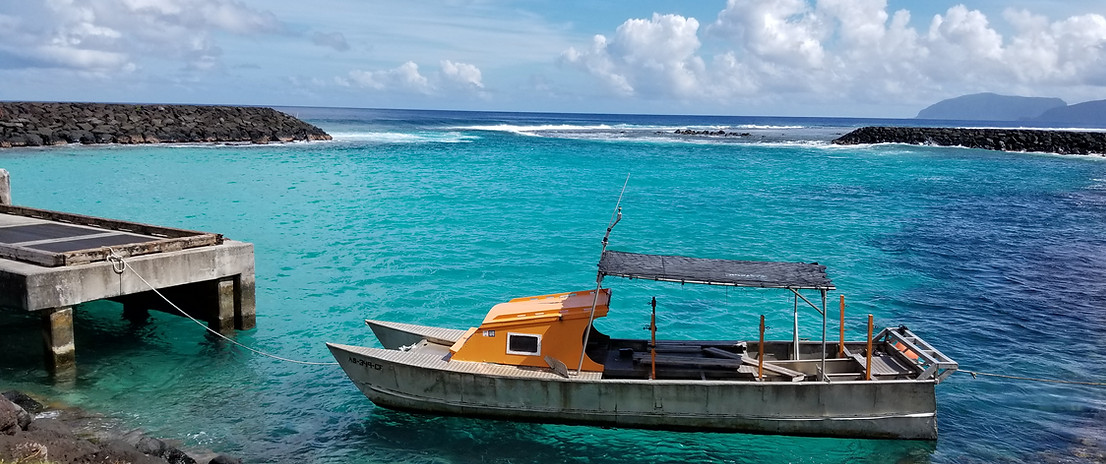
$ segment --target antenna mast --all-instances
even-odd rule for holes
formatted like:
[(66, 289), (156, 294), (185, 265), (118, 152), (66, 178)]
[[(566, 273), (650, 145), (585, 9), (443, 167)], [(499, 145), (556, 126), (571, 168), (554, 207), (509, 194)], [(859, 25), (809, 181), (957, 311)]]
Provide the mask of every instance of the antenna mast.
[[(583, 342), (581, 353), (575, 375), (581, 373), (583, 360), (585, 356), (593, 321), (599, 293), (603, 276), (602, 272), (598, 272), (596, 280), (597, 285), (593, 295), (593, 300), (589, 315), (589, 319)], [(630, 173), (628, 173), (609, 223), (602, 241), (602, 246), (600, 259), (608, 244), (609, 240), (609, 236), (614, 227), (622, 218), (621, 208), (620, 204), (625, 192), (630, 177)]]

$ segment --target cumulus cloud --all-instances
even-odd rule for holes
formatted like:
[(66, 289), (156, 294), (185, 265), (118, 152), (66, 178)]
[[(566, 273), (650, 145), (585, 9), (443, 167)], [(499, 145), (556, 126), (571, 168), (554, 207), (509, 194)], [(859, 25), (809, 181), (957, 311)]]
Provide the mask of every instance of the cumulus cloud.
[(623, 96), (633, 95), (635, 90), (626, 75), (630, 70), (620, 63), (617, 66), (607, 48), (607, 38), (602, 35), (595, 35), (591, 46), (588, 50), (580, 51), (573, 47), (563, 52), (561, 57), (563, 61), (580, 67), (601, 81), (616, 94)]
[(609, 40), (604, 36), (596, 34), (590, 48), (582, 51), (571, 47), (560, 56), (564, 62), (580, 67), (603, 81), (617, 94), (632, 95), (639, 93), (685, 96), (696, 92), (700, 78), (705, 69), (702, 59), (695, 54), (700, 45), (697, 33), (699, 26), (698, 20), (677, 15), (666, 15), (654, 14), (651, 19), (630, 19), (618, 27), (613, 38)]
[(1077, 84), (1089, 77), (1094, 85), (1106, 85), (1102, 78), (1106, 75), (1106, 17), (1099, 15), (1088, 15), (1076, 16), (1052, 23), (1045, 17), (1036, 15), (1024, 10), (1006, 10), (1004, 18), (1018, 31), (1004, 51), (1005, 58), (1024, 65), (1013, 69), (1019, 80), (1027, 82), (1046, 82), (1053, 81), (1072, 84)]
[(437, 72), (425, 77), (419, 70), (419, 66), (414, 61), (409, 61), (395, 68), (382, 70), (355, 70), (335, 80), (340, 85), (381, 91), (400, 92), (424, 95), (433, 95), (445, 89), (454, 90), (466, 90), (480, 96), (484, 96), (481, 70), (473, 64), (444, 60), (440, 62), (441, 69)]
[(726, 8), (720, 12), (716, 21), (712, 26), (716, 31), (729, 37), (735, 45), (766, 62), (777, 63), (793, 68), (817, 69), (822, 66), (825, 55), (821, 42), (826, 34), (821, 19), (804, 0), (783, 0), (771, 1), (749, 0), (730, 0)]
[(280, 33), (284, 27), (272, 13), (255, 10), (236, 0), (45, 0), (40, 2), (5, 2), (0, 5), (0, 54), (15, 58), (30, 67), (63, 68), (84, 72), (105, 73), (133, 71), (140, 60), (148, 58), (178, 60), (188, 69), (210, 69), (218, 64), (222, 52), (212, 38), (215, 31), (243, 35)]
[(476, 89), (483, 89), (482, 77), (481, 72), (476, 66), (464, 63), (456, 63), (449, 60), (442, 60), (441, 67), (442, 74), (445, 80), (465, 87), (470, 87)]
[(350, 85), (379, 90), (402, 90), (429, 95), (433, 89), (428, 79), (420, 74), (416, 63), (409, 61), (393, 69), (376, 71), (355, 70), (350, 72), (347, 79), (340, 82)]
[[(730, 0), (714, 21), (700, 31), (698, 19), (656, 14), (649, 19), (628, 19), (610, 35), (596, 35), (588, 47), (566, 49), (560, 60), (596, 78), (614, 95), (661, 98), (706, 99), (745, 97), (767, 93), (802, 93), (821, 97), (836, 94), (845, 98), (875, 101), (939, 92), (947, 88), (999, 90), (1071, 85), (1106, 85), (1106, 17), (1090, 13), (1056, 21), (1021, 10), (1007, 10), (1000, 19), (1011, 26), (1008, 36), (999, 33), (985, 14), (960, 4), (923, 21), (921, 30), (912, 26), (909, 10), (889, 11), (885, 0)], [(712, 56), (701, 56), (702, 48), (714, 51)]]

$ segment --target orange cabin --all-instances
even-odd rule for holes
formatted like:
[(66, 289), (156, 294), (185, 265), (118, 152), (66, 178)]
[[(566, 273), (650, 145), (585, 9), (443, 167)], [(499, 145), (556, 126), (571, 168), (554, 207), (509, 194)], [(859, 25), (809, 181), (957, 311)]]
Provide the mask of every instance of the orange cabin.
[[(581, 356), (585, 331), (588, 327), (593, 300), (596, 304), (594, 318), (606, 316), (609, 308), (610, 289), (600, 289), (597, 301), (594, 291), (571, 292), (518, 298), (493, 306), (479, 327), (470, 328), (451, 348), (452, 360), (486, 362), (522, 366), (549, 367), (544, 357), (549, 356), (564, 363), (574, 369)], [(585, 357), (581, 370), (597, 372), (603, 371), (603, 366)]]

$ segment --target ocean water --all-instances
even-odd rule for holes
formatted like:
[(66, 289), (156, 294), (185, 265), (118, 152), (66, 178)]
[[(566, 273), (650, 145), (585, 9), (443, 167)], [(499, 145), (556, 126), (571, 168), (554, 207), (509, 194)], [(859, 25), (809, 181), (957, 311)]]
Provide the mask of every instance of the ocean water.
[[(843, 119), (533, 114), (286, 108), (336, 136), (331, 142), (257, 146), (74, 146), (0, 151), (0, 167), (10, 170), (15, 204), (213, 232), (256, 245), (258, 329), (235, 335), (243, 343), (290, 359), (332, 361), (323, 343), (376, 344), (363, 318), (463, 328), (477, 324), (491, 305), (515, 297), (592, 288), (604, 230), (628, 174), (621, 221), (611, 235), (611, 249), (720, 258), (817, 262), (825, 265), (848, 305), (847, 338), (863, 339), (869, 312), (880, 326), (906, 325), (969, 370), (1089, 382), (1106, 382), (1106, 158), (894, 145), (838, 147), (827, 141), (861, 124), (928, 124), (924, 122)], [(146, 325), (127, 322), (114, 302), (92, 302), (75, 310), (79, 374), (74, 382), (54, 383), (43, 373), (37, 318), (0, 311), (0, 387), (24, 390), (107, 415), (122, 424), (257, 462), (391, 463), (648, 462), (1095, 462), (1106, 456), (1106, 387), (1020, 381), (955, 374), (937, 388), (940, 437), (935, 443), (631, 430), (506, 422), (402, 413), (374, 407), (335, 366), (303, 366), (261, 357), (210, 336), (188, 319), (154, 312)], [(610, 280), (613, 311), (596, 325), (613, 336), (644, 338), (651, 296), (657, 296), (661, 338), (756, 338), (759, 315), (767, 316), (769, 338), (790, 338), (792, 302), (789, 293)], [(815, 340), (821, 337), (820, 316), (809, 309), (802, 313), (801, 336)], [(672, 135), (682, 128), (748, 133), (740, 137)]]

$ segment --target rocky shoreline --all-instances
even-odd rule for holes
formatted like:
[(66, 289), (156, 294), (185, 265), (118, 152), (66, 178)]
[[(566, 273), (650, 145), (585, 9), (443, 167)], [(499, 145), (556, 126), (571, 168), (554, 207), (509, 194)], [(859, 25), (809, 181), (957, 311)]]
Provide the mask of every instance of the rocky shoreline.
[(331, 136), (320, 128), (270, 108), (256, 107), (182, 105), (153, 105), (77, 103), (0, 102), (0, 148), (47, 146), (73, 143), (98, 144), (211, 143), (215, 142), (254, 143), (330, 140)]
[(101, 425), (94, 426), (96, 433), (80, 430), (82, 423), (87, 423), (90, 416), (74, 410), (48, 409), (41, 403), (27, 395), (17, 391), (6, 391), (0, 397), (0, 462), (61, 464), (65, 463), (160, 464), (194, 464), (200, 462), (211, 464), (241, 464), (240, 459), (221, 454), (205, 453), (187, 453), (167, 441), (147, 436), (139, 431), (111, 434), (105, 434)]
[(937, 128), (919, 127), (895, 127), (873, 126), (860, 128), (846, 134), (832, 141), (832, 143), (842, 145), (885, 143), (896, 143), (945, 146), (958, 146), (1002, 151), (1035, 152), (1087, 155), (1091, 154), (1106, 155), (1106, 132), (1089, 132), (1054, 130), (1014, 129)]

